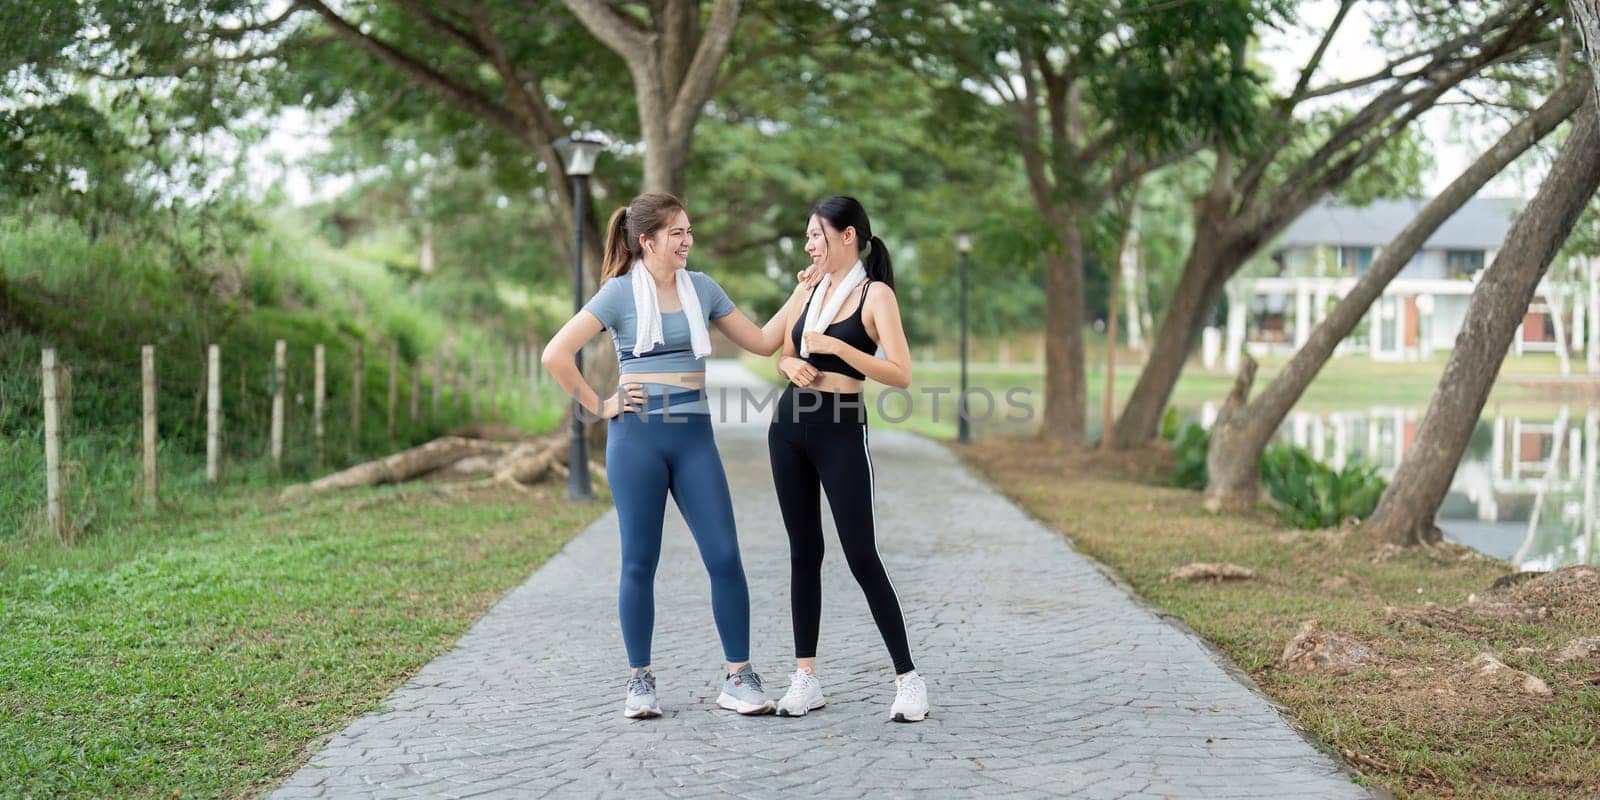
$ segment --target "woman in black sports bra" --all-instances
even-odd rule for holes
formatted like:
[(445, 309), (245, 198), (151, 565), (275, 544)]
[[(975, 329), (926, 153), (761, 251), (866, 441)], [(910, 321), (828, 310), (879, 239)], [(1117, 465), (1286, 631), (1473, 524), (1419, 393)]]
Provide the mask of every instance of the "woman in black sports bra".
[(870, 222), (859, 201), (839, 195), (822, 201), (812, 211), (807, 228), (807, 246), (813, 269), (825, 275), (806, 305), (789, 323), (780, 370), (788, 379), (767, 434), (774, 481), (791, 548), (791, 597), (797, 668), (787, 693), (778, 704), (779, 716), (801, 716), (826, 704), (815, 671), (821, 604), (821, 566), (824, 552), (819, 489), (827, 494), (846, 561), (864, 593), (875, 622), (893, 660), (897, 680), (891, 719), (904, 722), (925, 720), (928, 712), (926, 684), (913, 665), (900, 603), (877, 549), (873, 478), (862, 389), (866, 378), (904, 389), (911, 383), (911, 362), (893, 287), (892, 265), (885, 245), (871, 233)]

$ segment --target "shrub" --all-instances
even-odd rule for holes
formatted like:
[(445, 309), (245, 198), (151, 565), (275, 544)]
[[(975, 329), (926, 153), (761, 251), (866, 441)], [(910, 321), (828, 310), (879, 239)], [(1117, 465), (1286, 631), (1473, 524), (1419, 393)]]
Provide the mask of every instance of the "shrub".
[(1207, 459), (1210, 439), (1208, 430), (1195, 423), (1190, 423), (1177, 432), (1173, 438), (1175, 461), (1173, 484), (1178, 487), (1196, 490), (1204, 489), (1208, 479)]
[(1270, 493), (1280, 504), (1279, 517), (1285, 525), (1305, 529), (1337, 526), (1350, 517), (1364, 519), (1372, 513), (1387, 485), (1374, 467), (1353, 461), (1338, 471), (1316, 460), (1305, 449), (1288, 445), (1274, 445), (1264, 452), (1261, 468), (1263, 482)]

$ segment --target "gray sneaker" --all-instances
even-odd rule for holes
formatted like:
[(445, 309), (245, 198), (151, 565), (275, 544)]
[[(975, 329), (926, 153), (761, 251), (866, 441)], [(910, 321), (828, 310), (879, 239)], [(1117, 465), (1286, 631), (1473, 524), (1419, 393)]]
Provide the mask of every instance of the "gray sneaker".
[(720, 707), (746, 715), (758, 715), (771, 713), (774, 709), (774, 703), (764, 693), (760, 678), (748, 664), (732, 675), (726, 675), (716, 704)]
[(630, 677), (627, 686), (627, 694), (624, 713), (625, 717), (637, 719), (642, 718), (658, 717), (662, 714), (657, 698), (655, 677), (652, 670)]

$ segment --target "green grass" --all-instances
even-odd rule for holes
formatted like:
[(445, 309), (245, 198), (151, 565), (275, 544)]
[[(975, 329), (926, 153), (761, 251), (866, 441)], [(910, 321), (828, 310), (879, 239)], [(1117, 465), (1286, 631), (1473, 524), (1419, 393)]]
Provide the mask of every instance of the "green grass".
[(75, 548), (37, 541), (0, 544), (0, 797), (100, 797), (245, 796), (269, 787), (305, 759), (318, 736), (338, 730), (455, 641), (490, 604), (556, 551), (609, 503), (565, 504), (557, 487), (538, 487), (531, 495), (390, 488), (358, 491), (279, 509), (265, 493), (232, 494), (195, 513), (147, 518)]

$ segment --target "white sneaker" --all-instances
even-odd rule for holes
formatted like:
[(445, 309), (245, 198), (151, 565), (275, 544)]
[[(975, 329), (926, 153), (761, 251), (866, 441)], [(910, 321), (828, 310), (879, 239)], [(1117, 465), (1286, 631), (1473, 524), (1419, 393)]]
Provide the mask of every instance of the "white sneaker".
[(924, 720), (929, 715), (929, 708), (926, 683), (921, 676), (914, 671), (897, 680), (896, 697), (891, 710), (891, 720), (898, 722), (915, 722)]
[(725, 672), (722, 690), (716, 702), (717, 706), (744, 715), (758, 715), (771, 713), (774, 708), (773, 702), (765, 695), (760, 677), (755, 673), (750, 665), (746, 664), (736, 673), (728, 676)]
[(797, 717), (806, 715), (809, 711), (818, 710), (827, 704), (820, 687), (820, 682), (814, 675), (798, 668), (792, 677), (790, 686), (777, 705), (777, 715), (787, 717)]
[(627, 686), (624, 716), (628, 718), (635, 719), (659, 717), (662, 713), (657, 697), (655, 677), (652, 670), (630, 677)]

